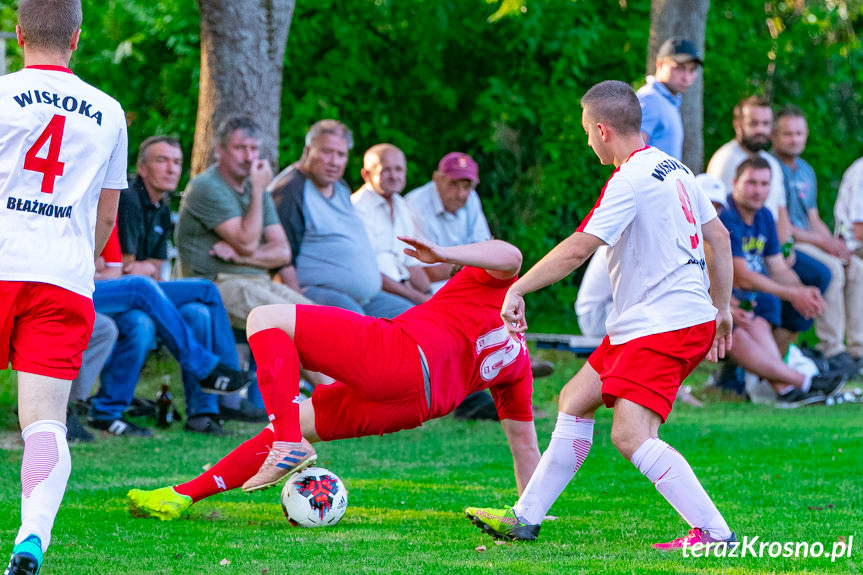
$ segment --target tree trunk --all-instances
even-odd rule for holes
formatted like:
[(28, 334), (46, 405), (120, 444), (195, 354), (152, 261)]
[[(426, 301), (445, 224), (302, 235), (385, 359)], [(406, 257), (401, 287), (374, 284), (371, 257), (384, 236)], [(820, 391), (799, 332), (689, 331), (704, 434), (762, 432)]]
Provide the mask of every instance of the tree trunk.
[[(654, 74), (656, 54), (661, 44), (671, 36), (680, 36), (693, 42), (704, 55), (707, 11), (709, 7), (709, 0), (651, 0), (651, 21), (648, 50), (647, 67), (648, 74)], [(692, 86), (688, 88), (682, 99), (681, 113), (684, 127), (683, 162), (697, 174), (702, 172), (704, 167), (703, 118), (703, 74), (699, 74)]]
[(296, 0), (198, 0), (201, 18), (201, 58), (199, 100), (191, 165), (192, 176), (199, 173), (214, 161), (214, 132), (220, 121), (229, 114), (250, 114), (263, 128), (262, 155), (270, 159), (277, 169), (280, 107), (284, 53)]

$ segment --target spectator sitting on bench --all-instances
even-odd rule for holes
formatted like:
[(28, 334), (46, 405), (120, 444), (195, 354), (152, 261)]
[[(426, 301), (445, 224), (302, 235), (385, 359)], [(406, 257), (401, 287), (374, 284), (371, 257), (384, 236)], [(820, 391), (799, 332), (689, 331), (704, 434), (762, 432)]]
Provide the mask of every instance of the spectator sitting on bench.
[(398, 295), (416, 304), (423, 303), (431, 297), (430, 283), (422, 264), (404, 253), (405, 243), (398, 240), (398, 236), (420, 237), (405, 200), (401, 195), (406, 183), (406, 161), (403, 151), (390, 144), (377, 144), (365, 152), (362, 173), (365, 184), (350, 197), (357, 214), (362, 221), (369, 240), (375, 253), (384, 291)]
[[(119, 332), (117, 343), (102, 372), (99, 389), (90, 402), (89, 425), (116, 435), (134, 435), (148, 437), (152, 435), (149, 429), (142, 428), (124, 419), (123, 413), (131, 404), (140, 373), (149, 351), (153, 350), (156, 334), (181, 365), (183, 371), (196, 381), (195, 392), (230, 393), (243, 389), (249, 382), (245, 374), (220, 362), (219, 357), (208, 350), (198, 341), (182, 314), (152, 278), (138, 275), (122, 275), (122, 259), (116, 226), (102, 254), (103, 266), (98, 264), (93, 298), (95, 310), (110, 317), (115, 323)], [(198, 414), (194, 396), (187, 396), (187, 414), (190, 418)], [(202, 429), (187, 429), (204, 433), (221, 434), (221, 426), (217, 423)]]
[(373, 317), (392, 318), (412, 307), (413, 303), (403, 297), (382, 290), (382, 280), (373, 248), (350, 199), (351, 191), (342, 178), (353, 142), (352, 132), (345, 125), (335, 120), (325, 119), (314, 124), (306, 134), (304, 150), (299, 161), (283, 170), (268, 187), (272, 194), (280, 221), (287, 235), (296, 264), (298, 280), (304, 294), (316, 303), (340, 308)]
[[(790, 343), (796, 339), (797, 334), (808, 329), (812, 324), (812, 318), (823, 311), (824, 303), (821, 294), (827, 286), (815, 287), (805, 286), (787, 263), (780, 250), (773, 218), (764, 203), (770, 188), (771, 168), (764, 158), (754, 156), (745, 160), (738, 166), (732, 194), (728, 199), (728, 207), (719, 217), (730, 233), (734, 268), (734, 297), (746, 307), (751, 307), (752, 315), (737, 312), (736, 320), (746, 327), (755, 343), (760, 342), (765, 350), (761, 358), (751, 357), (752, 350), (742, 345), (732, 353), (746, 369), (747, 363), (751, 369), (754, 361), (784, 356)], [(765, 376), (774, 383), (774, 388), (778, 395), (778, 403), (791, 407), (816, 402), (839, 390), (844, 382), (843, 377), (815, 376), (804, 376), (803, 380), (792, 382), (789, 376), (779, 379), (779, 374)], [(761, 322), (755, 323), (754, 316), (760, 317), (770, 326), (776, 345), (775, 352), (769, 342), (764, 342), (764, 326)], [(763, 367), (752, 371), (766, 373)]]
[[(139, 147), (136, 178), (132, 179), (130, 187), (121, 193), (118, 214), (118, 231), (123, 260), (123, 274), (147, 276), (157, 281), (162, 279), (162, 270), (168, 256), (168, 239), (172, 234), (171, 213), (167, 196), (175, 191), (181, 174), (183, 157), (179, 142), (174, 138), (166, 136), (153, 136), (143, 141)], [(159, 282), (158, 286), (180, 312), (198, 340), (224, 364), (235, 370), (239, 369), (237, 350), (231, 325), (217, 288), (211, 281), (197, 277)], [(218, 396), (203, 392), (192, 374), (184, 369), (182, 376), (188, 415), (185, 429), (205, 433), (220, 433)]]

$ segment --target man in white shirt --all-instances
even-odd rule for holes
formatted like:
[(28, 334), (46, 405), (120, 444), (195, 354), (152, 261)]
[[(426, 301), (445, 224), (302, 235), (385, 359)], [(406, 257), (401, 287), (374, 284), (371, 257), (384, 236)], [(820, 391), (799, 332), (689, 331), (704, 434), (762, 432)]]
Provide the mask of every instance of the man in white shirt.
[[(731, 251), (728, 236), (709, 200), (697, 187), (690, 169), (658, 149), (644, 145), (640, 130), (641, 110), (635, 94), (629, 84), (608, 80), (592, 87), (582, 99), (582, 124), (588, 135), (588, 144), (603, 163), (616, 167), (595, 205), (576, 232), (564, 240), (509, 288), (501, 314), (508, 329), (516, 334), (526, 331), (524, 295), (567, 277), (601, 245), (608, 245), (608, 266), (615, 304), (607, 323), (609, 335), (561, 392), (558, 419), (549, 445), (517, 504), (508, 509), (468, 508), (465, 514), (479, 527), (493, 535), (516, 540), (536, 540), (543, 517), (583, 463), (593, 442), (594, 413), (603, 405), (615, 408), (611, 439), (616, 448), (643, 473), (692, 528), (688, 535), (653, 547), (670, 550), (698, 543), (726, 544), (737, 540), (682, 455), (658, 437), (659, 426), (666, 420), (681, 382), (704, 357), (721, 358), (731, 343)], [(712, 257), (708, 271), (705, 261), (703, 242), (709, 244)]]
[(77, 376), (93, 327), (94, 254), (101, 252), (115, 221), (120, 190), (126, 187), (127, 140), (125, 114), (117, 101), (79, 79), (67, 66), (78, 45), (82, 15), (80, 0), (19, 0), (16, 38), (24, 53), (25, 69), (0, 78), (0, 257), (0, 370), (11, 366), (18, 371), (18, 415), (25, 444), (21, 469), (21, 524), (5, 575), (38, 573), (71, 470), (71, 461), (66, 436), (66, 408), (72, 380)]
[(707, 173), (721, 180), (728, 191), (732, 190), (737, 168), (747, 157), (756, 154), (768, 161), (773, 175), (769, 194), (765, 204), (775, 220), (780, 244), (786, 243), (791, 236), (791, 224), (788, 216), (784, 182), (780, 165), (777, 159), (766, 151), (770, 147), (773, 124), (773, 112), (769, 102), (762, 97), (750, 96), (736, 105), (733, 112), (733, 126), (736, 137), (722, 146), (712, 155), (707, 167)]
[(419, 235), (405, 200), (401, 195), (406, 183), (406, 159), (403, 152), (394, 145), (385, 143), (373, 146), (364, 154), (364, 164), (361, 174), (365, 184), (351, 196), (355, 211), (363, 223), (376, 257), (382, 280), (382, 289), (418, 304), (431, 298), (430, 281), (419, 261), (406, 255), (403, 250), (407, 245), (397, 239), (401, 236), (415, 237)]
[(843, 175), (834, 209), (835, 223), (835, 234), (845, 240), (848, 249), (854, 251), (857, 256), (863, 258), (863, 158), (859, 158), (849, 167)]
[[(477, 163), (468, 155), (460, 152), (450, 152), (441, 159), (431, 181), (407, 194), (405, 198), (418, 228), (422, 235), (438, 245), (445, 247), (481, 242), (492, 238), (476, 189), (479, 180)], [(450, 278), (452, 266), (440, 264), (426, 268), (434, 292)]]

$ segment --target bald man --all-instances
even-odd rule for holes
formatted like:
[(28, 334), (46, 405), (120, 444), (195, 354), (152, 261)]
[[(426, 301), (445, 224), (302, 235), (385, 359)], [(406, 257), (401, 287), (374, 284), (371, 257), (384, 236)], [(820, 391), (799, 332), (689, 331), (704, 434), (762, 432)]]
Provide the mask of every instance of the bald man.
[(356, 212), (363, 223), (372, 246), (381, 274), (383, 291), (400, 296), (416, 304), (423, 303), (431, 297), (431, 288), (429, 280), (420, 263), (403, 252), (405, 244), (396, 238), (402, 236), (417, 237), (418, 233), (405, 200), (401, 195), (406, 183), (406, 159), (404, 153), (392, 144), (382, 143), (371, 147), (365, 153), (361, 175), (365, 184), (350, 197)]

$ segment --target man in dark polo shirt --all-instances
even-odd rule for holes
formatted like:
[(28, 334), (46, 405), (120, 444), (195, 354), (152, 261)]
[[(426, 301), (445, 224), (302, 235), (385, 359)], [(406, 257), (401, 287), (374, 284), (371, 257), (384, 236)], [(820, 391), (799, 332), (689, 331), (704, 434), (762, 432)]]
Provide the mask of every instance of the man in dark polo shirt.
[[(168, 241), (172, 233), (171, 211), (169, 205), (169, 194), (176, 190), (182, 170), (182, 151), (177, 140), (167, 136), (153, 136), (143, 141), (139, 148), (137, 172), (128, 189), (122, 192), (118, 212), (118, 229), (123, 261), (123, 273), (148, 276), (160, 282), (159, 287), (175, 305), (191, 328), (197, 340), (202, 343), (227, 366), (238, 370), (239, 364), (235, 342), (229, 319), (216, 286), (210, 281), (197, 278), (167, 281), (162, 272), (168, 260)], [(183, 382), (187, 406), (187, 430), (220, 434), (218, 395), (204, 393), (196, 379), (184, 371)]]

